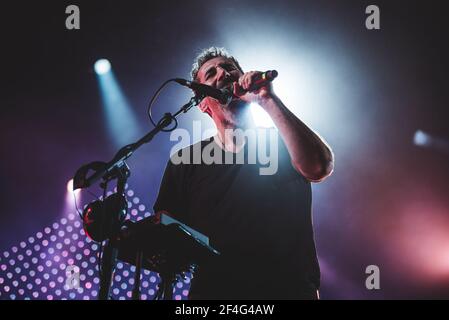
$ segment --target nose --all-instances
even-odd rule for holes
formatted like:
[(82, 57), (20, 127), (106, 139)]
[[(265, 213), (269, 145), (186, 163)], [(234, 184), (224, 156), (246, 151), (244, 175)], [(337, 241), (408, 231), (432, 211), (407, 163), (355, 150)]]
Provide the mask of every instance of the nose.
[(229, 72), (223, 68), (219, 66), (217, 66), (217, 81), (221, 81), (231, 76)]

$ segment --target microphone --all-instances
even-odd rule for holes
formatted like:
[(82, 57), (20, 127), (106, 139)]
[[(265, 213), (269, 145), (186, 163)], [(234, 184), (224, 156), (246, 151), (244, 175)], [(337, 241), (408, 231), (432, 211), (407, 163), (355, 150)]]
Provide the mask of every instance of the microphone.
[(174, 81), (181, 85), (185, 86), (193, 90), (196, 96), (201, 97), (209, 96), (218, 100), (222, 104), (228, 104), (233, 99), (233, 94), (230, 90), (226, 89), (219, 89), (193, 81), (189, 81), (181, 78), (175, 78)]
[[(196, 96), (204, 98), (205, 96), (209, 96), (214, 98), (218, 100), (221, 104), (227, 104), (231, 102), (234, 96), (234, 94), (231, 90), (227, 89), (219, 89), (193, 81), (189, 81), (181, 78), (172, 79), (179, 84), (187, 87), (193, 90)], [(235, 82), (235, 92), (237, 97), (241, 96), (248, 92), (254, 91), (264, 85), (274, 80), (278, 76), (278, 72), (275, 70), (270, 70), (264, 72), (260, 74), (254, 79), (254, 84), (247, 90), (245, 90), (239, 86), (237, 82)]]
[(239, 86), (237, 82), (235, 86), (236, 88), (236, 94), (237, 96), (241, 96), (248, 92), (254, 91), (266, 84), (273, 81), (278, 75), (278, 72), (275, 70), (269, 70), (260, 74), (255, 77), (253, 85), (247, 90), (245, 90), (240, 86)]

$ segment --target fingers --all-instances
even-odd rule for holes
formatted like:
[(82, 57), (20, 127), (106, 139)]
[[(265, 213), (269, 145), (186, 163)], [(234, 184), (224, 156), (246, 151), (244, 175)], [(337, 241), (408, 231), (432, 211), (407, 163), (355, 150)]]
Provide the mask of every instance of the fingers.
[(253, 71), (251, 71), (244, 74), (239, 78), (238, 82), (240, 87), (244, 89), (245, 91), (249, 91), (255, 81), (255, 77), (261, 72)]
[(233, 83), (233, 92), (234, 96), (240, 97), (244, 95), (246, 92), (240, 84), (240, 80), (238, 83)]

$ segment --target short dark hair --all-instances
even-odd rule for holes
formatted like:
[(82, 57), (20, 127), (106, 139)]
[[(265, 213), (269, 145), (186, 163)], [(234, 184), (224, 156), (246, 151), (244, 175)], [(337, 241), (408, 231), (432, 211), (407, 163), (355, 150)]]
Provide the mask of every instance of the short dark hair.
[(237, 60), (231, 55), (228, 52), (225, 48), (221, 47), (213, 47), (215, 46), (205, 49), (203, 49), (201, 53), (196, 57), (192, 66), (191, 74), (191, 78), (194, 82), (196, 80), (199, 70), (204, 63), (214, 58), (219, 57), (224, 57), (231, 60), (243, 74), (243, 71)]

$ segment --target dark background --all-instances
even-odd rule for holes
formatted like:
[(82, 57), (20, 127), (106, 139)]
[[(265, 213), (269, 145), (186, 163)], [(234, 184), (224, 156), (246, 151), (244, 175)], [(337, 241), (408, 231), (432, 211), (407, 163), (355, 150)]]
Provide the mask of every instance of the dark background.
[[(57, 1), (21, 2), (2, 4), (1, 35), (1, 167), (0, 250), (5, 250), (58, 219), (63, 213), (67, 182), (81, 164), (96, 160), (108, 160), (117, 149), (107, 131), (93, 65), (96, 60), (104, 57), (110, 60), (115, 74), (139, 122), (142, 136), (151, 127), (146, 117), (146, 106), (151, 95), (164, 80), (173, 77), (188, 77), (192, 60), (199, 50), (212, 45), (225, 46), (239, 59), (239, 54), (260, 59), (268, 51), (272, 59), (259, 68), (274, 68), (281, 57), (289, 56), (281, 62), (286, 66), (304, 61), (303, 72), (288, 74), (288, 68), (281, 69), (279, 79), (289, 77), (292, 90), (303, 90), (310, 101), (295, 101), (292, 110), (325, 138), (334, 150), (336, 158), (335, 172), (326, 182), (314, 185), (314, 221), (318, 252), (322, 268), (322, 298), (329, 299), (449, 298), (449, 154), (427, 148), (413, 146), (413, 133), (419, 129), (444, 139), (449, 139), (448, 113), (448, 23), (443, 1), (205, 1)], [(132, 172), (131, 185), (148, 207), (152, 206), (171, 146), (168, 134), (161, 134), (152, 143), (138, 151), (129, 162)], [(155, 112), (157, 117), (167, 110), (173, 111), (188, 100), (190, 93), (182, 88), (171, 87), (158, 101)], [(81, 13), (81, 30), (72, 31), (65, 29), (65, 7), (70, 4), (79, 5)], [(381, 274), (381, 290), (368, 291), (365, 287), (365, 267), (372, 264), (379, 265)], [(374, 31), (365, 29), (365, 7), (370, 4), (378, 5), (381, 12), (381, 29)], [(180, 127), (188, 128), (192, 120), (198, 118), (210, 126), (210, 121), (196, 110), (180, 120)]]

